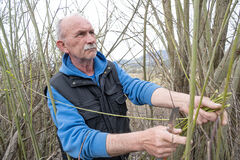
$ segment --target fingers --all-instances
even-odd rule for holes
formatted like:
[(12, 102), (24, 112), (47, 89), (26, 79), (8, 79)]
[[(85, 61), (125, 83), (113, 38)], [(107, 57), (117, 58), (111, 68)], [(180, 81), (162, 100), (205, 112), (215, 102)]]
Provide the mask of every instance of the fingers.
[(176, 148), (170, 148), (164, 147), (166, 148), (156, 148), (150, 151), (147, 152), (152, 155), (153, 155), (158, 158), (167, 157), (169, 157), (175, 150), (176, 152)]
[(172, 142), (164, 141), (162, 142), (161, 143), (161, 148), (175, 148), (179, 145), (177, 144), (176, 144), (171, 141)]
[(217, 114), (216, 112), (207, 112), (201, 109), (200, 108), (199, 113), (204, 119), (211, 121), (215, 121), (216, 120), (218, 115)]
[(176, 129), (174, 128), (171, 133), (167, 131), (167, 127), (163, 126), (158, 126), (145, 130), (145, 131), (141, 133), (145, 135), (142, 136), (143, 143), (142, 145), (143, 147), (148, 153), (157, 157), (167, 157), (171, 155), (171, 153), (175, 151), (178, 144), (185, 144), (186, 142), (186, 137), (178, 136), (180, 135), (177, 135), (181, 133), (181, 129)]
[(181, 129), (173, 128), (172, 132), (171, 133), (175, 134), (179, 134), (183, 131)]
[[(205, 122), (212, 121), (216, 121), (218, 116), (220, 115), (220, 111), (212, 112), (207, 112), (201, 109), (200, 108), (199, 113), (197, 120), (197, 123), (200, 124), (207, 123)], [(201, 106), (203, 106), (213, 109), (221, 109), (221, 104), (214, 103), (214, 102), (209, 99), (211, 98), (205, 97), (204, 96), (202, 102)], [(225, 111), (223, 112), (222, 121), (222, 125), (226, 125), (227, 123), (227, 112)], [(196, 100), (195, 107), (198, 107), (198, 105), (200, 101), (200, 97), (198, 96), (197, 95)]]
[(164, 140), (171, 143), (176, 144), (186, 144), (186, 137), (185, 137), (178, 135), (170, 133), (168, 135), (167, 133), (165, 137), (164, 135)]
[[(218, 115), (219, 117), (221, 113), (220, 111), (212, 112), (207, 112), (201, 109), (200, 108), (199, 113), (197, 119), (197, 124), (201, 124), (206, 123), (209, 121), (216, 121), (218, 117)], [(228, 115), (226, 111), (224, 109), (223, 113), (222, 120), (221, 124), (224, 125), (226, 125), (228, 121)], [(194, 112), (194, 116), (195, 118), (196, 109)]]
[[(218, 116), (219, 115), (215, 112), (207, 112), (201, 109), (200, 108), (199, 113), (197, 119), (197, 124), (201, 124), (206, 123), (209, 121), (216, 121), (216, 120)], [(194, 111), (194, 118), (196, 115), (196, 108)]]
[[(202, 106), (205, 106), (210, 108), (215, 109), (221, 108), (222, 105), (217, 103), (214, 103), (214, 102), (210, 100), (211, 99), (207, 97), (203, 97), (202, 104)], [(196, 101), (200, 101), (200, 97), (198, 95), (196, 99), (198, 100)]]
[(175, 143), (164, 141), (164, 140), (161, 142), (161, 146), (157, 147), (154, 145), (148, 146), (149, 148), (150, 149), (146, 150), (149, 154), (153, 155), (158, 158), (167, 157), (169, 157), (175, 150), (176, 152), (176, 146), (177, 148), (178, 144), (173, 144)]
[[(202, 116), (200, 110), (201, 110), (200, 108), (199, 112), (196, 122), (198, 124), (202, 124), (207, 122), (208, 120), (204, 117)], [(194, 115), (193, 116), (195, 120), (196, 114), (196, 108), (194, 111)]]
[[(228, 119), (228, 115), (226, 111), (224, 109), (222, 117), (222, 121), (221, 124), (223, 125), (227, 125)], [(216, 113), (220, 116), (221, 115), (221, 111), (217, 111)]]
[[(220, 109), (221, 108), (221, 104), (215, 103), (214, 102), (210, 100), (211, 99), (207, 97), (203, 97), (203, 98), (201, 106), (205, 106), (209, 108), (216, 109)], [(198, 105), (200, 101), (200, 97), (198, 95), (196, 98), (197, 103), (196, 104)]]
[(228, 115), (226, 111), (224, 109), (222, 120), (222, 125), (227, 125), (228, 119)]
[(154, 155), (159, 158), (165, 157), (168, 157), (175, 151), (177, 146), (179, 145), (177, 144), (185, 144), (186, 142), (186, 137), (181, 136), (177, 135), (181, 133), (181, 129), (176, 129), (174, 128), (172, 132), (172, 133), (167, 132), (163, 138), (164, 141), (162, 143), (162, 148), (158, 151), (160, 152), (154, 152), (159, 154)]

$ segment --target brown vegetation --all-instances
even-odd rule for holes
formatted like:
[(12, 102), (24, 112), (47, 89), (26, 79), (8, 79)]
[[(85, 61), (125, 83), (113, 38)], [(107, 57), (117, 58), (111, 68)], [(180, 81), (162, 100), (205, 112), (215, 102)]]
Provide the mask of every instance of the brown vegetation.
[[(99, 20), (95, 30), (98, 38), (98, 48), (111, 60), (116, 60), (115, 56), (121, 54), (117, 61), (120, 63), (130, 55), (131, 59), (138, 66), (133, 71), (137, 77), (157, 83), (164, 87), (177, 91), (190, 93), (189, 78), (195, 81), (191, 88), (196, 88), (196, 94), (210, 96), (217, 90), (222, 93), (225, 89), (232, 92), (232, 96), (229, 101), (231, 105), (227, 110), (229, 114), (229, 125), (223, 128), (214, 123), (196, 127), (193, 136), (193, 143), (189, 156), (182, 157), (185, 146), (180, 146), (172, 159), (236, 159), (240, 159), (240, 139), (239, 134), (240, 116), (239, 112), (240, 106), (240, 37), (239, 33), (240, 23), (240, 2), (230, 0), (224, 1), (200, 0), (198, 5), (193, 8), (192, 1), (187, 0), (163, 1), (148, 0), (128, 1), (115, 1), (107, 0), (103, 2), (89, 1), (57, 1), (1, 0), (0, 5), (0, 78), (1, 82), (0, 87), (0, 159), (8, 160), (15, 159), (59, 159), (60, 154), (59, 147), (56, 137), (56, 129), (51, 118), (44, 94), (44, 89), (51, 75), (57, 72), (61, 63), (61, 55), (56, 48), (55, 42), (56, 38), (55, 25), (58, 18), (76, 11), (87, 17), (91, 17), (87, 11), (91, 7), (97, 4), (93, 14), (96, 12)], [(142, 106), (137, 107), (128, 103), (129, 115), (140, 117), (167, 118), (169, 110)], [(154, 121), (131, 119), (131, 130), (142, 130), (160, 124), (164, 125), (165, 121)], [(155, 159), (145, 153), (134, 153), (129, 156), (133, 159)], [(196, 53), (196, 76), (190, 76), (192, 57)], [(169, 60), (165, 61), (159, 50), (167, 50)], [(127, 71), (130, 65), (128, 60), (121, 64)], [(193, 20), (200, 23), (198, 27), (193, 27)], [(152, 59), (151, 63), (147, 63), (146, 54)], [(212, 142), (211, 146), (207, 145), (210, 136)], [(193, 18), (198, 8), (200, 14)], [(211, 149), (211, 155), (205, 154)], [(139, 55), (144, 57), (138, 60)], [(193, 37), (193, 32), (198, 34)]]

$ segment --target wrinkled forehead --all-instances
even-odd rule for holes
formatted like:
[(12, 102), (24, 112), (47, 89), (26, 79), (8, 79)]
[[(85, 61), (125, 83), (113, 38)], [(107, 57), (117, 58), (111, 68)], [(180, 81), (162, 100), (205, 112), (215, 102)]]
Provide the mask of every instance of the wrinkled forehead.
[(63, 35), (67, 35), (66, 34), (74, 31), (80, 29), (84, 29), (82, 30), (88, 29), (92, 29), (92, 26), (90, 22), (86, 19), (85, 18), (78, 15), (74, 15), (76, 16), (70, 16), (63, 19), (61, 23), (61, 30)]

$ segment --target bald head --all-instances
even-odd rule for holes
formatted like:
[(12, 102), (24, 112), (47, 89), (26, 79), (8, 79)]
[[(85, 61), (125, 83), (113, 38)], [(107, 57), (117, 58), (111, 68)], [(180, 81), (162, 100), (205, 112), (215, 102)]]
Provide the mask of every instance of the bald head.
[(97, 52), (96, 43), (96, 39), (93, 27), (92, 26), (88, 20), (79, 15), (74, 15), (68, 16), (62, 19), (58, 22), (58, 39), (56, 42), (57, 47), (63, 52), (69, 54), (70, 57), (72, 62), (77, 66), (80, 66), (79, 62), (86, 61), (90, 61), (92, 62), (94, 57), (95, 57)]
[(74, 27), (77, 23), (87, 23), (91, 25), (91, 23), (85, 18), (78, 14), (74, 14), (74, 15), (67, 16), (59, 20), (56, 27), (57, 29), (57, 36), (58, 40), (63, 40), (68, 32), (68, 30), (72, 30), (70, 29)]

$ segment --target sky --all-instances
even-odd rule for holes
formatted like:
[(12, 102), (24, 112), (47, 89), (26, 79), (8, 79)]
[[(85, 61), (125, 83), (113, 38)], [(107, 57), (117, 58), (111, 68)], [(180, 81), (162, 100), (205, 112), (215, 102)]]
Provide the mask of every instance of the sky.
[[(53, 14), (58, 10), (55, 21), (54, 28), (58, 19), (70, 14), (79, 13), (79, 12), (86, 18), (90, 21), (93, 26), (93, 27), (97, 33), (104, 24), (106, 20), (106, 15), (111, 13), (110, 12), (114, 10), (115, 4), (118, 8), (118, 10), (116, 10), (114, 16), (117, 16), (113, 19), (117, 19), (118, 13), (123, 12), (131, 16), (132, 12), (129, 8), (128, 10), (129, 4), (126, 0), (124, 0), (111, 2), (108, 4), (108, 0), (94, 0), (86, 1), (88, 0), (83, 1), (79, 1), (71, 0), (51, 0), (49, 5), (51, 9), (51, 13)], [(121, 28), (120, 25), (116, 22), (112, 22), (111, 27), (112, 32), (108, 32), (108, 35), (106, 39), (104, 47), (108, 50), (109, 50), (117, 38), (115, 31), (120, 31), (124, 25), (121, 24)], [(122, 43), (119, 47), (117, 47), (113, 54), (112, 53), (110, 59), (115, 60), (122, 58), (125, 52), (126, 53), (128, 49), (129, 48), (124, 45), (127, 45)], [(40, 13), (38, 14), (38, 18), (40, 18), (39, 22), (40, 25), (43, 20), (39, 17), (41, 17), (41, 13), (47, 12), (46, 11), (46, 3), (44, 0), (40, 0), (42, 1), (39, 1), (37, 7)], [(129, 54), (124, 58), (128, 58), (127, 59), (132, 57), (133, 56)], [(105, 7), (109, 6), (109, 8), (108, 9)], [(104, 34), (104, 32), (101, 33)]]
[[(136, 7), (137, 0), (134, 1), (132, 0), (47, 0), (49, 3), (51, 14), (53, 17), (57, 12), (54, 22), (53, 26), (54, 30), (57, 20), (71, 13), (80, 13), (88, 19), (92, 24), (94, 28), (96, 33), (99, 33), (99, 40), (103, 40), (104, 34), (107, 34), (104, 44), (103, 54), (107, 54), (111, 47), (117, 39), (119, 34), (123, 30), (131, 16), (133, 12), (131, 4), (133, 1), (135, 5)], [(143, 24), (143, 18), (135, 18), (140, 16), (144, 17), (144, 11), (143, 7), (138, 10), (140, 14), (134, 17), (134, 21), (128, 29), (128, 35), (125, 35), (124, 38), (132, 36), (136, 39), (132, 40), (126, 40), (120, 44), (108, 58), (112, 60), (116, 60), (120, 59), (124, 56), (125, 59), (129, 59), (137, 55), (137, 57), (142, 56)], [(38, 0), (37, 3), (37, 8), (35, 11), (35, 15), (37, 19), (40, 31), (43, 27), (43, 23), (45, 19), (46, 13), (46, 0)], [(158, 47), (157, 50), (165, 50), (165, 49), (161, 41), (154, 31), (148, 26), (147, 35), (153, 45)], [(109, 30), (106, 33), (103, 26), (103, 30), (101, 30), (103, 25), (105, 27), (106, 17), (111, 15), (113, 12), (111, 20), (108, 23)], [(2, 13), (3, 6), (3, 2), (7, 3), (9, 0), (0, 0), (0, 12)], [(149, 21), (154, 23), (155, 19), (153, 15), (149, 15)], [(154, 4), (159, 3), (158, 9), (162, 10), (161, 5), (159, 1), (155, 0)], [(240, 6), (238, 3), (236, 11), (240, 12)], [(30, 27), (30, 30), (34, 33), (34, 29)], [(192, 15), (189, 20), (192, 22)], [(159, 18), (164, 18), (162, 14)], [(175, 7), (172, 7), (173, 12)], [(125, 57), (125, 53), (128, 53)], [(34, 41), (34, 37), (32, 40)], [(14, 2), (13, 0), (10, 1)]]

